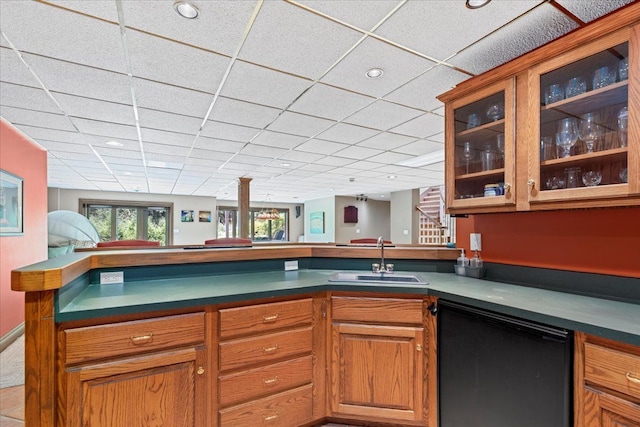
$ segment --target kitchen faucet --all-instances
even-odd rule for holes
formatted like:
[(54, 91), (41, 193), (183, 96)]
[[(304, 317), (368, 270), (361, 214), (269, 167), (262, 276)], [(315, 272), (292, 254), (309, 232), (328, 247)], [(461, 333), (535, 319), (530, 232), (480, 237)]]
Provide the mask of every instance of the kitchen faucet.
[(381, 260), (380, 265), (379, 272), (384, 273), (386, 270), (385, 266), (384, 251), (384, 240), (382, 236), (380, 236), (377, 241), (377, 247), (381, 247)]

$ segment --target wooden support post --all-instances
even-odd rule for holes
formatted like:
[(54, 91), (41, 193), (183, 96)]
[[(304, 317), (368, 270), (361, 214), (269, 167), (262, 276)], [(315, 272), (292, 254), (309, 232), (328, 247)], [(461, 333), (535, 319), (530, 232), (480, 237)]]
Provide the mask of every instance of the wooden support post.
[(253, 178), (240, 177), (238, 183), (238, 209), (239, 233), (240, 233), (239, 237), (247, 239), (250, 238), (249, 233), (250, 198), (250, 183)]

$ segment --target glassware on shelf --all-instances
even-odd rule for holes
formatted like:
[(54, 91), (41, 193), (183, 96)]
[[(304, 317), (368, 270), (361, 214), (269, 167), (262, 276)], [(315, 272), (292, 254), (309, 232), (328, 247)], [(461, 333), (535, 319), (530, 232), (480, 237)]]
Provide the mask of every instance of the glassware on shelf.
[(498, 151), (499, 155), (499, 163), (500, 163), (499, 167), (504, 167), (504, 163), (505, 143), (505, 137), (504, 133), (501, 133), (496, 135), (496, 147)]
[(565, 92), (567, 98), (573, 97), (582, 94), (586, 92), (586, 82), (585, 78), (581, 77), (574, 77), (567, 82)]
[(586, 143), (587, 153), (594, 153), (594, 144), (599, 139), (602, 134), (601, 119), (598, 113), (590, 112), (581, 116), (579, 128), (579, 137)]
[(494, 170), (497, 158), (497, 153), (493, 150), (491, 145), (487, 144), (486, 148), (481, 153), (481, 166), (483, 171)]
[(565, 188), (565, 179), (561, 177), (552, 176), (546, 180), (546, 188), (552, 190)]
[(627, 107), (623, 107), (619, 112), (617, 116), (617, 133), (619, 145), (621, 147), (627, 147), (628, 129), (628, 111)]
[(588, 187), (595, 186), (599, 185), (602, 179), (602, 175), (600, 171), (586, 171), (582, 176), (582, 181), (584, 185)]
[(466, 129), (471, 129), (476, 127), (480, 125), (480, 115), (476, 113), (473, 113), (468, 116), (467, 120), (467, 124)]
[(624, 58), (618, 62), (618, 69), (619, 81), (623, 81), (628, 79), (628, 58)]
[(466, 167), (466, 174), (469, 174), (469, 166), (470, 160), (471, 160), (475, 157), (475, 153), (473, 149), (471, 147), (471, 143), (469, 142), (464, 142), (462, 152), (461, 150), (460, 156), (463, 161), (465, 161)]
[(579, 187), (580, 180), (581, 168), (579, 167), (573, 167), (569, 168), (565, 168), (564, 171), (565, 176), (566, 188), (575, 188)]
[(628, 172), (627, 168), (621, 168), (619, 173), (619, 177), (622, 183), (627, 183), (628, 181)]
[(502, 102), (496, 102), (498, 103), (491, 104), (488, 108), (486, 114), (488, 119), (494, 121), (500, 120), (500, 119), (504, 118), (504, 103)]
[(545, 91), (545, 106), (563, 100), (565, 96), (565, 91), (561, 84), (550, 84)]
[(559, 121), (558, 126), (558, 131), (556, 134), (556, 145), (558, 149), (558, 158), (565, 158), (570, 156), (570, 149), (574, 146), (577, 141), (578, 137), (577, 123), (575, 118), (564, 118)]
[(616, 77), (616, 70), (612, 67), (604, 66), (595, 70), (593, 80), (593, 90), (605, 87), (611, 84), (615, 83)]
[(540, 143), (540, 160), (543, 161), (553, 159), (556, 157), (556, 149), (553, 142), (553, 137), (542, 137)]

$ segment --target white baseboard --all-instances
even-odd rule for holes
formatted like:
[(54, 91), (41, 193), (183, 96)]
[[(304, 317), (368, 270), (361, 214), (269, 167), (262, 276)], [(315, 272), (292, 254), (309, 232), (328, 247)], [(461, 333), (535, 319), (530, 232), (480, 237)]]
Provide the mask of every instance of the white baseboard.
[(7, 347), (24, 334), (25, 326), (24, 321), (10, 331), (1, 337), (0, 338), (0, 352), (4, 351)]

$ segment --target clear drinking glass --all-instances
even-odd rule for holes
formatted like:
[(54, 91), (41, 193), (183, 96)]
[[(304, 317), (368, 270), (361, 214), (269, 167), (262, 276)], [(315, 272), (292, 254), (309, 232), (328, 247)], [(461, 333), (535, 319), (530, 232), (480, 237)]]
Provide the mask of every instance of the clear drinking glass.
[(618, 139), (620, 147), (627, 147), (628, 127), (628, 110), (626, 106), (619, 111), (617, 118), (618, 128)]
[(593, 89), (603, 88), (611, 84), (615, 83), (616, 77), (616, 70), (611, 67), (606, 66), (598, 68), (594, 73), (593, 82)]
[(579, 129), (579, 136), (581, 140), (585, 141), (587, 148), (587, 153), (593, 153), (595, 142), (599, 139), (602, 134), (601, 119), (598, 113), (589, 112), (581, 116), (581, 119)]
[(582, 77), (574, 77), (567, 82), (565, 92), (567, 98), (573, 97), (586, 92), (586, 80)]
[(493, 121), (496, 121), (501, 119), (504, 118), (504, 103), (500, 102), (495, 103), (489, 106), (486, 113), (487, 117), (488, 118)]
[(547, 87), (545, 94), (545, 103), (546, 105), (558, 102), (564, 99), (565, 95), (565, 90), (561, 84), (552, 84)]
[(566, 188), (575, 188), (579, 187), (581, 178), (580, 176), (581, 172), (581, 168), (577, 167), (568, 168), (564, 169), (565, 176)]
[(553, 159), (556, 157), (556, 151), (554, 146), (552, 137), (542, 137), (540, 144), (540, 160), (543, 161)]
[(623, 58), (623, 59), (619, 61), (618, 68), (618, 72), (620, 81), (623, 81), (628, 79), (628, 58)]
[(474, 158), (475, 154), (471, 147), (471, 143), (469, 142), (464, 142), (463, 149), (460, 155), (461, 159), (465, 161), (466, 165), (466, 174), (469, 174), (469, 164), (470, 160)]
[(570, 156), (570, 149), (577, 142), (578, 136), (577, 123), (575, 118), (564, 118), (559, 121), (558, 126), (558, 131), (556, 134), (556, 145), (559, 149), (558, 158), (565, 158)]
[(485, 149), (481, 153), (481, 161), (482, 171), (486, 171), (494, 169), (497, 157), (497, 153), (493, 150), (490, 144), (488, 144)]
[(468, 116), (466, 129), (471, 129), (476, 127), (480, 125), (480, 118), (479, 114), (475, 113), (473, 113)]

